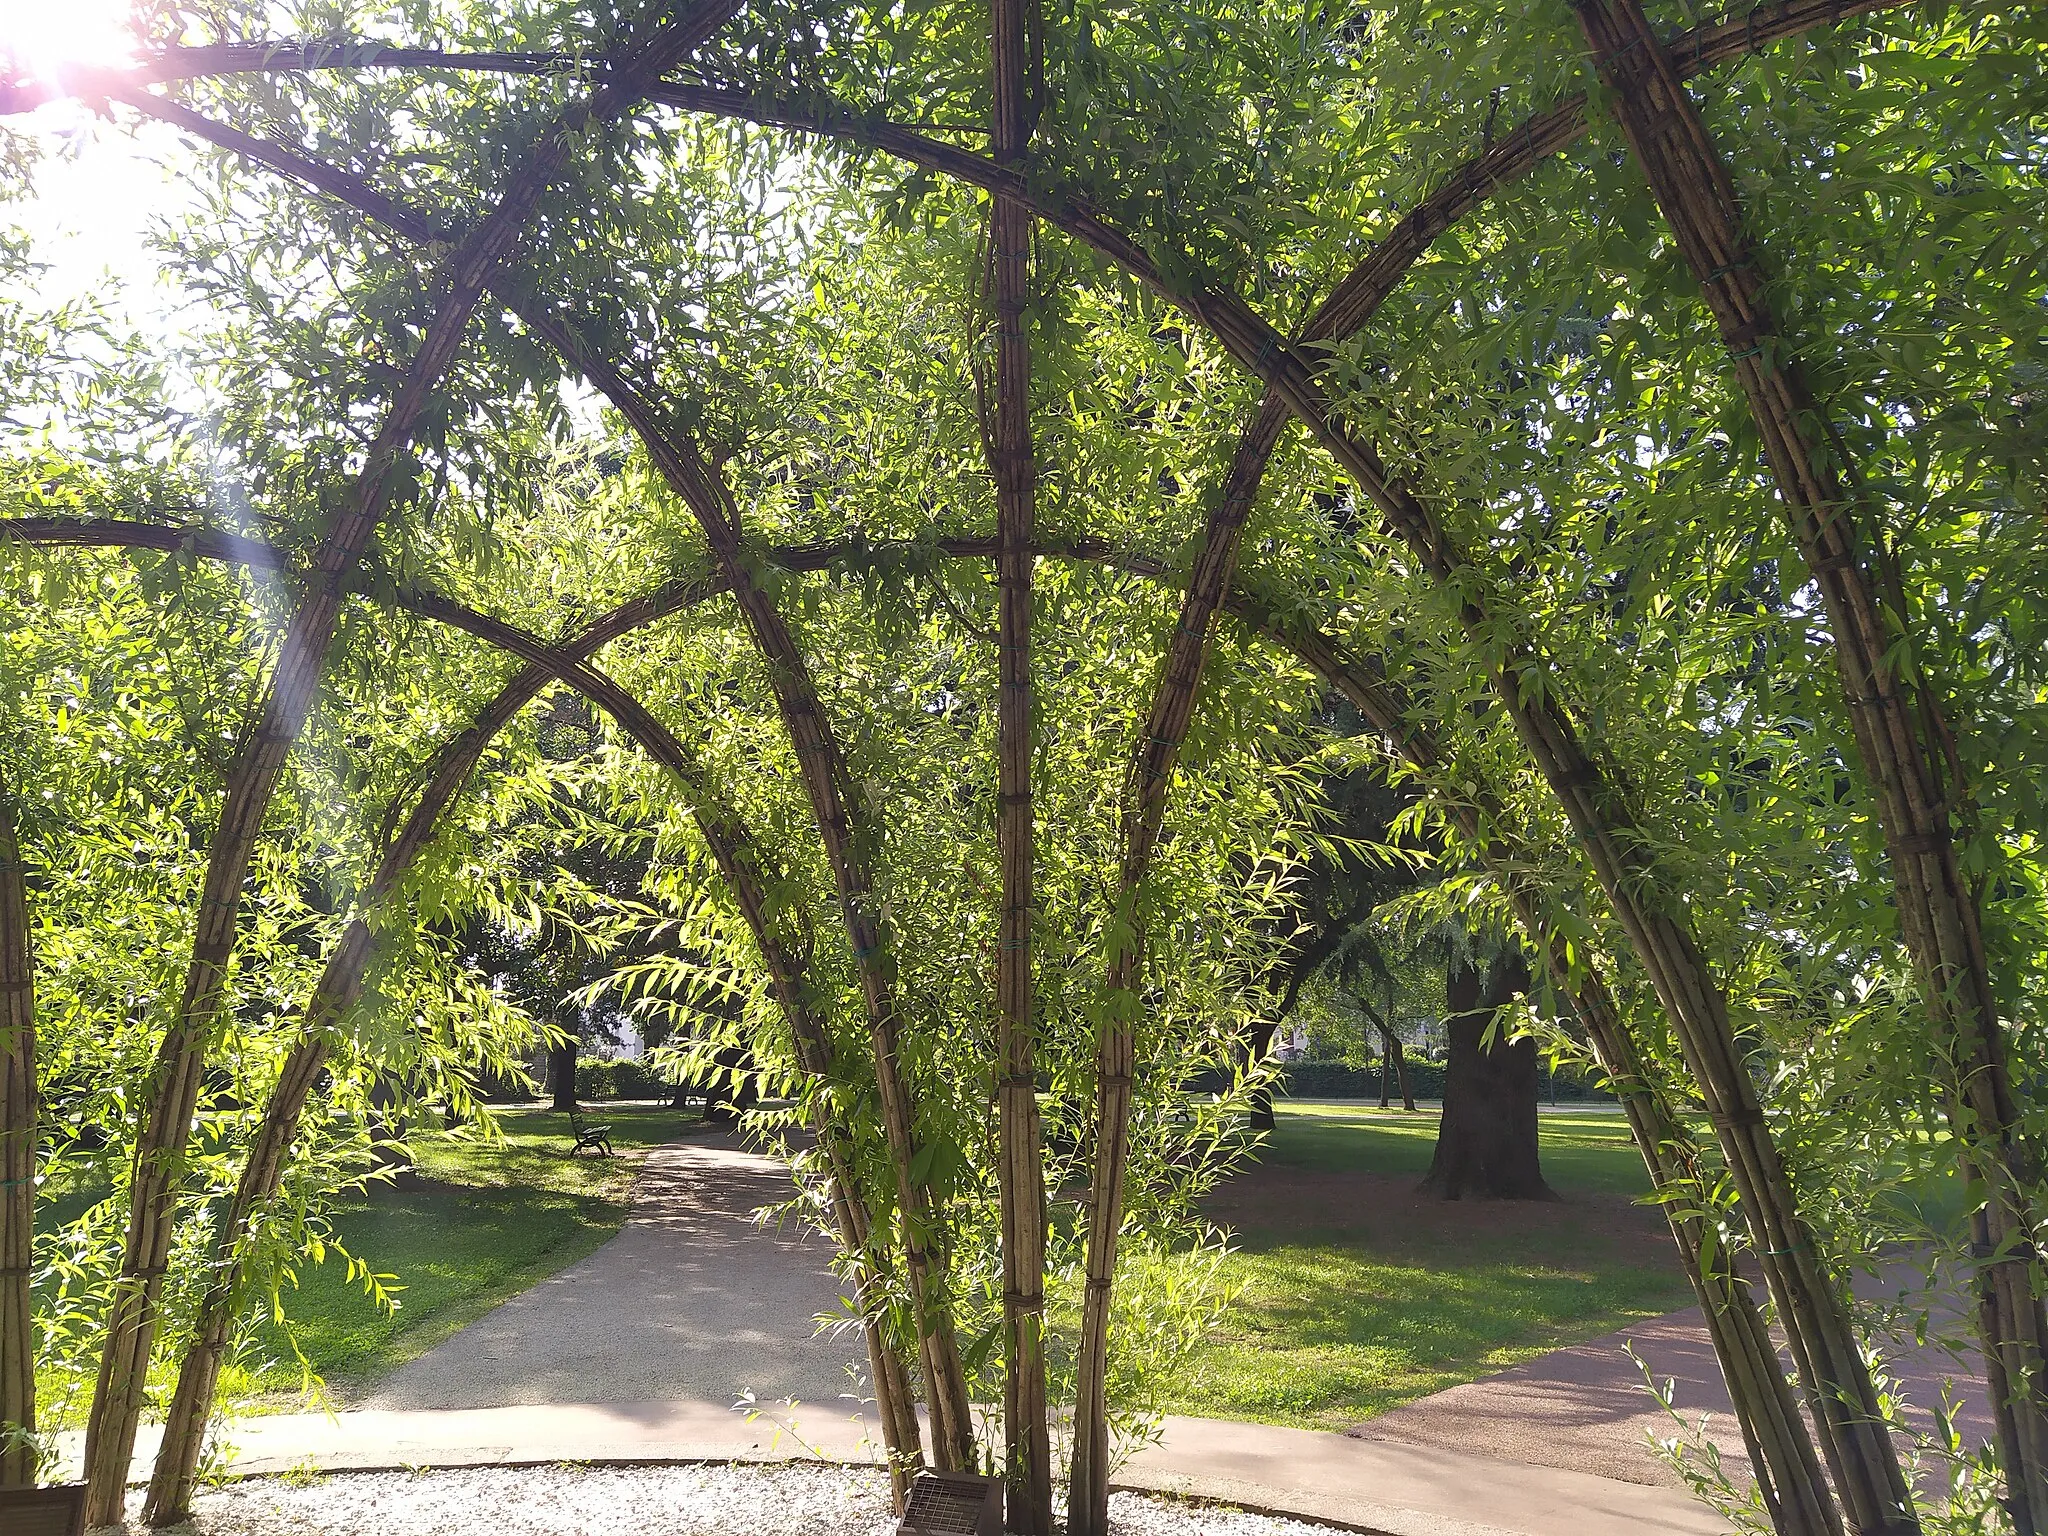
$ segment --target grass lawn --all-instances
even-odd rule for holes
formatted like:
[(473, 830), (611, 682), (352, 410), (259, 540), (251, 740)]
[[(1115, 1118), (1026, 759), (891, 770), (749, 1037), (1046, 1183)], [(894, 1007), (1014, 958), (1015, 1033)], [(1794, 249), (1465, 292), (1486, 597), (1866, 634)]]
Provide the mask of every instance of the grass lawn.
[(590, 1118), (611, 1125), (618, 1158), (570, 1157), (567, 1116), (537, 1109), (501, 1112), (502, 1143), (486, 1144), (465, 1134), (415, 1133), (412, 1142), (421, 1177), (413, 1188), (382, 1187), (334, 1212), (334, 1228), (342, 1246), (380, 1275), (391, 1275), (397, 1308), (387, 1312), (350, 1280), (338, 1255), (301, 1270), (297, 1288), (284, 1291), (287, 1328), (266, 1327), (257, 1347), (269, 1357), (245, 1385), (270, 1392), (273, 1408), (294, 1407), (302, 1375), (293, 1344), (335, 1395), (345, 1399), (391, 1369), (432, 1347), (494, 1306), (592, 1252), (620, 1228), (636, 1166), (649, 1148), (675, 1138), (697, 1115), (650, 1105), (609, 1105), (592, 1108)]
[(1223, 1277), (1242, 1289), (1218, 1329), (1198, 1348), (1167, 1393), (1167, 1411), (1327, 1429), (1343, 1428), (1417, 1398), (1648, 1316), (1689, 1305), (1692, 1299), (1658, 1211), (1633, 1203), (1649, 1186), (1619, 1111), (1576, 1111), (1542, 1116), (1542, 1164), (1559, 1203), (1444, 1202), (1416, 1197), (1412, 1188), (1428, 1166), (1436, 1132), (1436, 1112), (1410, 1114), (1357, 1104), (1296, 1101), (1279, 1106), (1278, 1128), (1258, 1165), (1229, 1182), (1210, 1202), (1210, 1215), (1235, 1234)]

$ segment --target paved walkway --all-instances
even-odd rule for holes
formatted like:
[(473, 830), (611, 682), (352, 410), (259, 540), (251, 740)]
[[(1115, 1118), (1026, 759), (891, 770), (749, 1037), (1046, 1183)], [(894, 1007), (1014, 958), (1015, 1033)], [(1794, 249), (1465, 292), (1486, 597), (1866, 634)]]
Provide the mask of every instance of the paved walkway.
[(446, 1409), (541, 1404), (696, 1400), (725, 1406), (750, 1389), (758, 1399), (835, 1404), (865, 1378), (865, 1349), (857, 1331), (818, 1335), (816, 1318), (843, 1312), (840, 1288), (830, 1269), (831, 1246), (813, 1232), (757, 1226), (753, 1211), (788, 1200), (793, 1188), (784, 1165), (746, 1150), (731, 1136), (702, 1134), (649, 1152), (636, 1184), (634, 1207), (620, 1232), (590, 1256), (504, 1303), (384, 1379), (360, 1407), (383, 1410)]
[[(1439, 1447), (1511, 1461), (1574, 1469), (1624, 1481), (1679, 1486), (1679, 1480), (1646, 1440), (1696, 1434), (1702, 1420), (1730, 1475), (1745, 1482), (1753, 1475), (1701, 1312), (1695, 1308), (1661, 1316), (1472, 1383), (1448, 1389), (1375, 1418), (1345, 1433), (1362, 1440)], [(1968, 1442), (1988, 1441), (1996, 1432), (1977, 1362), (1930, 1345), (1888, 1357), (1884, 1366), (1908, 1406), (1907, 1420), (1925, 1432), (1933, 1429), (1930, 1410), (1953, 1384), (1957, 1427)], [(1872, 1304), (1890, 1303), (1928, 1288), (1925, 1270), (1901, 1259), (1856, 1286), (1860, 1298)], [(1950, 1285), (1936, 1286), (1942, 1332), (1965, 1334)], [(1669, 1390), (1684, 1429), (1645, 1392), (1645, 1367)]]
[[(233, 1469), (251, 1474), (317, 1467), (333, 1471), (590, 1461), (874, 1459), (880, 1430), (850, 1393), (865, 1355), (856, 1334), (816, 1335), (812, 1319), (842, 1307), (826, 1244), (814, 1235), (761, 1228), (751, 1213), (788, 1197), (788, 1171), (727, 1137), (701, 1136), (652, 1151), (636, 1187), (636, 1205), (621, 1232), (591, 1256), (499, 1307), (392, 1375), (354, 1412), (249, 1418), (232, 1427)], [(1121, 1468), (1117, 1486), (1210, 1498), (1396, 1536), (1621, 1536), (1645, 1532), (1708, 1536), (1722, 1527), (1680, 1492), (1575, 1469), (1500, 1462), (1471, 1450), (1190, 1418), (1169, 1419), (1161, 1440)], [(155, 1431), (145, 1429), (135, 1475), (144, 1477)], [(731, 1406), (748, 1389), (759, 1406), (749, 1414)]]
[[(751, 1213), (788, 1197), (787, 1170), (723, 1137), (703, 1137), (657, 1149), (647, 1158), (630, 1218), (617, 1236), (588, 1258), (499, 1307), (393, 1375), (355, 1412), (250, 1418), (232, 1427), (232, 1469), (250, 1474), (316, 1467), (336, 1471), (589, 1461), (872, 1460), (880, 1434), (855, 1395), (864, 1353), (853, 1331), (818, 1335), (812, 1319), (842, 1309), (825, 1242), (813, 1235), (761, 1228)], [(1677, 1406), (1695, 1423), (1703, 1413), (1732, 1473), (1748, 1470), (1699, 1313), (1675, 1313), (1417, 1402), (1342, 1435), (1181, 1417), (1166, 1420), (1162, 1439), (1122, 1467), (1116, 1486), (1197, 1496), (1394, 1536), (1709, 1536), (1724, 1529), (1648, 1450), (1645, 1437), (1677, 1429), (1649, 1400), (1627, 1346), (1676, 1387)], [(1908, 1395), (1925, 1402), (1954, 1364), (1929, 1356), (1907, 1363)], [(145, 1477), (155, 1430), (145, 1429), (135, 1475)], [(758, 1406), (749, 1414), (732, 1407), (749, 1390)]]

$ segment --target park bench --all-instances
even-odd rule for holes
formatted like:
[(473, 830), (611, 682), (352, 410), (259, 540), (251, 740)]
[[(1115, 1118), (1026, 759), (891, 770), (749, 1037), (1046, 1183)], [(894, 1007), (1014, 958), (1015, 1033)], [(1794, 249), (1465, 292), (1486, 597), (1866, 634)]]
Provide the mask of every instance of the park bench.
[(8, 1536), (83, 1536), (86, 1486), (81, 1482), (38, 1487), (0, 1490), (0, 1529)]
[(570, 1125), (573, 1141), (571, 1157), (587, 1149), (594, 1151), (608, 1158), (615, 1155), (610, 1136), (611, 1128), (608, 1124), (588, 1122), (580, 1110), (571, 1110), (570, 1115)]
[(1000, 1479), (959, 1473), (920, 1472), (911, 1485), (903, 1516), (896, 1529), (896, 1536), (1000, 1536), (1003, 1527), (1004, 1485)]

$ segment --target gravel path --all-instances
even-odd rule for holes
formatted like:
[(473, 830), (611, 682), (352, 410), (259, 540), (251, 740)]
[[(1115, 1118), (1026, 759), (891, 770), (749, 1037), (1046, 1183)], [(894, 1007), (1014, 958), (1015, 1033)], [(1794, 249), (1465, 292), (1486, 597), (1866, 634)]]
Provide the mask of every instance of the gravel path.
[[(481, 1530), (499, 1536), (737, 1536), (890, 1536), (886, 1478), (876, 1472), (825, 1466), (698, 1465), (638, 1468), (494, 1468), (408, 1474), (341, 1474), (314, 1480), (252, 1479), (200, 1497), (192, 1524), (173, 1529), (198, 1536), (474, 1536)], [(1111, 1499), (1112, 1529), (1119, 1536), (1324, 1536), (1331, 1528), (1208, 1506), (1192, 1506), (1131, 1494), (1115, 1494)]]
[(746, 1150), (733, 1137), (700, 1135), (652, 1150), (641, 1171), (630, 1216), (618, 1234), (592, 1255), (505, 1303), (384, 1379), (362, 1408), (421, 1409), (694, 1399), (727, 1405), (748, 1389), (764, 1402), (795, 1398), (812, 1405), (835, 1404), (855, 1386), (851, 1368), (865, 1369), (865, 1353), (857, 1332), (819, 1336), (814, 1319), (841, 1310), (840, 1286), (830, 1270), (831, 1248), (815, 1233), (756, 1226), (753, 1211), (788, 1199), (792, 1185), (785, 1165)]

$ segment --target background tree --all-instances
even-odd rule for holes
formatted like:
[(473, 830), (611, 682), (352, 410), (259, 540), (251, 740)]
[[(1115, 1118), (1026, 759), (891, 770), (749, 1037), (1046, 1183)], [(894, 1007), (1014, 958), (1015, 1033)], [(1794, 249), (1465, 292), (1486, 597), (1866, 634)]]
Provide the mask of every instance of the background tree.
[(1431, 1164), (1420, 1189), (1448, 1200), (1471, 1198), (1548, 1200), (1557, 1198), (1542, 1176), (1538, 1143), (1538, 1071), (1536, 1039), (1527, 1035), (1512, 1039), (1513, 1013), (1530, 992), (1530, 971), (1518, 948), (1499, 944), (1490, 954), (1456, 950), (1445, 965), (1445, 1028), (1448, 1044), (1442, 1117)]

